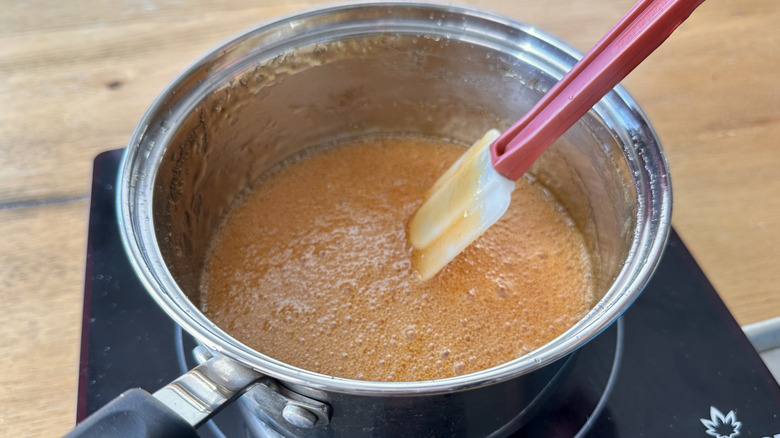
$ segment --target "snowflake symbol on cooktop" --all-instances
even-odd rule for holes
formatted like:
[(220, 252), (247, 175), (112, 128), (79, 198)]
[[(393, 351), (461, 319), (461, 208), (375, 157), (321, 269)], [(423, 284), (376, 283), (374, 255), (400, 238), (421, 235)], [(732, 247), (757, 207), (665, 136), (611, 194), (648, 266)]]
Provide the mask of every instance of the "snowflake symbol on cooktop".
[(700, 419), (701, 423), (707, 428), (706, 433), (716, 438), (733, 438), (740, 435), (741, 422), (737, 421), (736, 415), (734, 410), (730, 411), (724, 417), (723, 413), (713, 406), (710, 406), (710, 419)]

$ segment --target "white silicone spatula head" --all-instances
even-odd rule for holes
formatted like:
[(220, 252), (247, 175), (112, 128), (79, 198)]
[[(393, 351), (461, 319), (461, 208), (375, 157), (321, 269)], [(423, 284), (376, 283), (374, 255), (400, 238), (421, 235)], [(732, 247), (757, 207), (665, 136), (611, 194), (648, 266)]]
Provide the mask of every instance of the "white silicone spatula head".
[(424, 250), (414, 252), (414, 265), (424, 281), (432, 277), (505, 213), (509, 205), (515, 182), (499, 174), (491, 165), (489, 147), (499, 136), (499, 131), (493, 129), (487, 132), (482, 138), (472, 145), (462, 157), (442, 175), (426, 196), (426, 200), (413, 217), (409, 225), (409, 239), (413, 246)]

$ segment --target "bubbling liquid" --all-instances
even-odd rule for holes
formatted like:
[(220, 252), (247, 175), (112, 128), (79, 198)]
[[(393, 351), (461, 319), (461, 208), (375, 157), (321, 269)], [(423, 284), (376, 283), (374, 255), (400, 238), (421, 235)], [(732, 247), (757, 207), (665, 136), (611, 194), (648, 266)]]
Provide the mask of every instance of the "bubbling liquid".
[(211, 242), (202, 279), (202, 308), (210, 319), (241, 342), (273, 358), (301, 368), (333, 376), (372, 381), (413, 381), (445, 378), (478, 371), (510, 361), (550, 341), (571, 326), (589, 310), (593, 296), (590, 262), (582, 237), (563, 209), (543, 187), (527, 177), (518, 182), (507, 214), (431, 280), (423, 282), (412, 268), (412, 249), (406, 238), (406, 224), (434, 182), (463, 152), (462, 147), (443, 141), (409, 137), (375, 137), (310, 151), (283, 164), (265, 176), (233, 206)]

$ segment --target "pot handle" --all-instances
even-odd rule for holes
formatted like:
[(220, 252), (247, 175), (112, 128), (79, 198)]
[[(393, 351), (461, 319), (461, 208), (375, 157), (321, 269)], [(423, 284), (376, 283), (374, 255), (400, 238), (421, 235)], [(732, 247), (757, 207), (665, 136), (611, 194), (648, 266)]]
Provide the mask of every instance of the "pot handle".
[(120, 436), (133, 438), (172, 437), (197, 437), (196, 427), (202, 424), (229, 402), (241, 395), (251, 383), (262, 377), (262, 375), (222, 355), (217, 355), (157, 391), (153, 395), (139, 388), (128, 390), (92, 414), (74, 428), (65, 438), (80, 438), (114, 436)]

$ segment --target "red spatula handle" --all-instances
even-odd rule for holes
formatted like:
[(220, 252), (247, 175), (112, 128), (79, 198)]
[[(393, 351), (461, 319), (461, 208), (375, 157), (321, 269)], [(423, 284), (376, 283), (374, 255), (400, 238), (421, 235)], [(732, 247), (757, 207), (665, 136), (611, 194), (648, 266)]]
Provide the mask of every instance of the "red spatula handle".
[(640, 0), (552, 89), (527, 113), (516, 123), (501, 135), (490, 147), (492, 165), (497, 172), (513, 180), (519, 179), (550, 144), (555, 141), (628, 74), (668, 38), (671, 34), (704, 0)]

